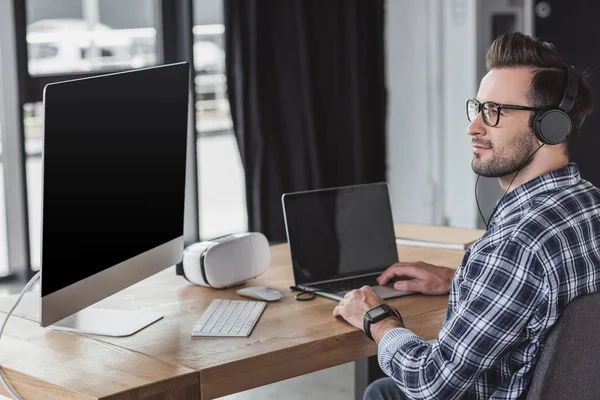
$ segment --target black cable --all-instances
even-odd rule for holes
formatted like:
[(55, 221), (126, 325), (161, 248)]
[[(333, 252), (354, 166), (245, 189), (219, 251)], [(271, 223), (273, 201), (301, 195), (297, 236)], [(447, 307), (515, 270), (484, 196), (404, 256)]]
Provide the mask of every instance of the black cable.
[(503, 195), (498, 202), (494, 208), (487, 222), (486, 222), (484, 217), (479, 206), (478, 198), (477, 193), (477, 184), (479, 180), (480, 176), (478, 175), (475, 188), (475, 193), (476, 201), (480, 215), (485, 225), (487, 230), (498, 207), (510, 189), (510, 188), (518, 175), (522, 170), (528, 163), (531, 158), (546, 144), (542, 143), (525, 161), (515, 175), (508, 186)]
[(485, 225), (487, 231), (488, 227), (488, 223), (485, 219), (481, 210), (480, 205), (478, 199), (478, 194), (477, 189), (479, 180), (481, 176), (477, 174), (477, 178), (475, 188), (475, 197), (477, 206), (479, 213), (480, 216)]
[(295, 295), (295, 299), (299, 301), (307, 301), (312, 300), (316, 297), (316, 293), (320, 291), (319, 290), (313, 289), (303, 289), (297, 286), (289, 286), (290, 290), (296, 291), (300, 291), (301, 292)]

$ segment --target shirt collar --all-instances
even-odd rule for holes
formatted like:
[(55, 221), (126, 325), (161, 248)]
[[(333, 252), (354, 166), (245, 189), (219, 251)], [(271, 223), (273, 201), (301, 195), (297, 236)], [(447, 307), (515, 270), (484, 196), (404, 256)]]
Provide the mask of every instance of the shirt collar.
[(546, 173), (531, 180), (519, 186), (495, 203), (494, 208), (497, 208), (493, 216), (493, 221), (490, 221), (490, 225), (499, 223), (515, 210), (521, 207), (540, 194), (553, 190), (568, 187), (577, 184), (581, 179), (578, 167), (574, 162), (570, 162), (566, 167)]

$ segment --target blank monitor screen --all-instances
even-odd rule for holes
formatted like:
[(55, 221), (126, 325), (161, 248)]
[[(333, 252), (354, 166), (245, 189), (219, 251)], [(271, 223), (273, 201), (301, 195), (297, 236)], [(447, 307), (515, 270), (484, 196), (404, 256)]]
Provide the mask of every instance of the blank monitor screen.
[(398, 256), (387, 184), (377, 183), (339, 188), (286, 194), (283, 198), (288, 238), (291, 252), (295, 283), (300, 284), (320, 281), (365, 273), (383, 271), (398, 261)]
[(183, 63), (48, 85), (44, 94), (45, 107), (43, 164), (42, 279), (41, 293), (45, 296), (183, 235), (183, 222), (189, 81), (189, 66)]

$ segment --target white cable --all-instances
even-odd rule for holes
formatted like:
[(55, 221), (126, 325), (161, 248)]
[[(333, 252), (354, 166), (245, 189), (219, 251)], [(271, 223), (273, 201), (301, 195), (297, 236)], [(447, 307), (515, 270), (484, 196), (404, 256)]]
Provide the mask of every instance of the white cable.
[[(30, 280), (25, 286), (22, 290), (18, 298), (12, 307), (7, 314), (0, 328), (0, 339), (4, 330), (8, 320), (11, 315), (20, 302), (24, 295), (37, 280), (40, 276), (40, 272), (37, 272)], [(0, 380), (3, 385), (14, 400), (20, 400), (16, 393), (12, 390), (5, 379), (1, 366), (0, 367)]]

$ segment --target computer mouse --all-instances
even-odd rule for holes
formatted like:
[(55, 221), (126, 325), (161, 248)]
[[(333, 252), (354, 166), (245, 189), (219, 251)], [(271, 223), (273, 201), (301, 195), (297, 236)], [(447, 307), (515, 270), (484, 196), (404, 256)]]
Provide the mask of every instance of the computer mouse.
[(237, 291), (236, 293), (242, 296), (260, 300), (269, 301), (275, 301), (281, 299), (281, 293), (276, 289), (269, 288), (263, 287), (247, 287)]

